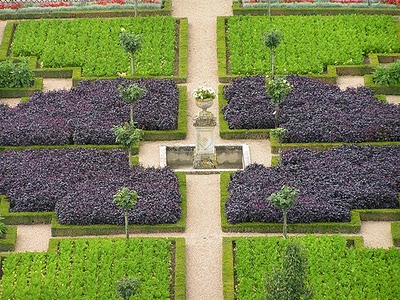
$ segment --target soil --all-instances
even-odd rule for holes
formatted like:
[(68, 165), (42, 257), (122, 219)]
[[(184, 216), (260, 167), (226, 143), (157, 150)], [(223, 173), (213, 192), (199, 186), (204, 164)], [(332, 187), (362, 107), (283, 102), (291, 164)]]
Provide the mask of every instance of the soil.
[[(130, 236), (184, 237), (186, 241), (186, 284), (187, 300), (210, 299), (216, 300), (223, 299), (222, 268), (222, 238), (229, 236), (265, 236), (265, 234), (222, 233), (221, 228), (221, 223), (219, 175), (187, 175), (187, 221), (185, 233), (167, 234), (143, 234)], [(217, 90), (219, 84), (217, 68), (216, 41), (216, 17), (231, 15), (231, 0), (173, 0), (173, 17), (187, 17), (189, 24), (189, 72), (187, 85), (188, 93), (188, 100), (192, 99), (191, 92), (196, 86), (205, 84)], [(194, 101), (189, 101), (188, 108), (188, 128), (187, 139), (180, 141), (142, 142), (139, 155), (141, 163), (145, 166), (156, 166), (160, 165), (159, 156), (159, 145), (194, 144), (195, 138), (194, 129), (192, 125), (194, 115), (200, 110), (194, 105)], [(50, 225), (19, 225), (16, 251), (46, 251), (51, 234)], [(363, 222), (360, 234), (364, 237), (366, 247), (388, 247), (392, 246), (389, 222)], [(271, 150), (269, 140), (247, 140), (237, 141), (223, 140), (216, 134), (216, 144), (237, 144), (244, 143), (250, 146), (251, 161), (271, 166)], [(343, 89), (349, 86), (364, 85), (362, 77), (346, 77), (338, 78), (338, 85)], [(62, 79), (51, 79), (45, 81), (45, 89), (70, 88), (70, 83)], [(210, 110), (217, 116), (218, 105), (214, 104)], [(6, 22), (0, 22), (0, 39), (4, 28)]]

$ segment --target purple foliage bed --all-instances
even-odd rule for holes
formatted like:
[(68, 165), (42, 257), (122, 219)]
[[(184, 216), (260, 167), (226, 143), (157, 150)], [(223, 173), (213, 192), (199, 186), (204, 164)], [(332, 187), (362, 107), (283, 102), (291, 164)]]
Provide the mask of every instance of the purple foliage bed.
[(268, 168), (262, 165), (254, 164), (235, 174), (228, 186), (229, 196), (225, 205), (227, 218), (230, 223), (253, 222), (282, 222), (282, 211), (276, 209), (267, 199), (269, 195), (280, 190), (283, 184), (294, 187), (300, 190), (299, 202), (294, 207), (288, 210), (288, 222), (293, 223), (326, 222), (345, 222), (350, 221), (350, 209), (359, 209), (399, 208), (398, 192), (400, 192), (400, 146), (373, 147), (369, 146), (341, 146), (328, 151), (313, 151), (305, 149), (290, 150), (283, 152), (282, 165), (272, 168)]
[[(111, 129), (115, 125), (122, 125), (129, 120), (129, 106), (119, 96), (118, 88), (119, 84), (126, 85), (132, 81), (124, 79), (111, 80), (85, 81), (79, 83), (77, 87), (70, 90), (64, 90), (35, 93), (28, 102), (21, 104), (12, 109), (7, 109), (4, 105), (0, 106), (0, 145), (52, 145), (75, 144), (115, 144), (115, 137)], [(135, 104), (134, 113), (134, 119), (140, 128), (146, 130), (174, 130), (177, 126), (179, 94), (176, 83), (170, 80), (140, 79), (136, 82), (147, 89), (146, 94)]]
[(139, 166), (129, 169), (126, 155), (122, 150), (68, 149), (61, 150), (41, 150), (9, 151), (0, 152), (0, 194), (5, 194), (10, 203), (10, 211), (15, 212), (42, 211), (55, 211), (60, 224), (75, 224), (79, 225), (94, 224), (123, 224), (123, 213), (112, 202), (113, 196), (119, 189), (126, 187), (136, 190), (140, 198), (135, 207), (129, 214), (130, 223), (147, 224), (176, 223), (181, 214), (181, 197), (178, 187), (178, 180), (172, 171), (168, 168), (144, 168)]
[[(294, 85), (292, 90), (286, 97), (280, 108), (279, 121), (280, 127), (287, 128), (288, 134), (283, 141), (293, 143), (316, 142), (348, 142), (353, 143), (366, 141), (400, 141), (400, 107), (393, 104), (382, 104), (375, 98), (372, 90), (366, 87), (352, 88), (342, 91), (336, 85), (329, 85), (315, 79), (290, 74), (286, 79)], [(223, 108), (224, 118), (228, 121), (230, 129), (241, 129), (274, 128), (274, 108), (265, 92), (265, 81), (263, 76), (236, 78), (230, 86), (225, 87), (224, 94), (229, 104)]]

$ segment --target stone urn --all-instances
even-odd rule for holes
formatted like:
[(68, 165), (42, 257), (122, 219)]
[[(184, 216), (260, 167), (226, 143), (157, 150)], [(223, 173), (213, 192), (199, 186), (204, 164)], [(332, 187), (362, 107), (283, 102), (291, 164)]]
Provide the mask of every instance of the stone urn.
[(213, 99), (211, 98), (207, 98), (203, 99), (195, 99), (197, 107), (201, 108), (204, 112), (213, 105)]

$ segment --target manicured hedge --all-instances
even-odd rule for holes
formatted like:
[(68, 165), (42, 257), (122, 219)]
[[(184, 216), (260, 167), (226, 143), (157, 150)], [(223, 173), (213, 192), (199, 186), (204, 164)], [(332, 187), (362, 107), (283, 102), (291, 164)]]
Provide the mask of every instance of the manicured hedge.
[(0, 252), (13, 251), (14, 251), (17, 238), (17, 228), (16, 226), (8, 225), (7, 228), (7, 232), (5, 236), (5, 237), (0, 239)]
[[(23, 103), (12, 109), (8, 109), (3, 106), (0, 110), (0, 145), (10, 145), (14, 146), (27, 145), (52, 145), (75, 144), (115, 144), (115, 136), (111, 129), (116, 125), (121, 125), (129, 120), (129, 106), (119, 97), (118, 86), (131, 84), (132, 81), (124, 79), (111, 80), (85, 81), (79, 83), (77, 87), (70, 90), (63, 90), (35, 93), (28, 102)], [(168, 131), (178, 129), (178, 109), (186, 109), (179, 107), (179, 91), (175, 82), (171, 80), (140, 79), (135, 82), (147, 89), (146, 94), (135, 104), (134, 119), (138, 124), (139, 128), (150, 131), (157, 130)], [(180, 124), (179, 130), (186, 134), (186, 129), (184, 124)]]
[(0, 194), (6, 194), (10, 202), (10, 211), (14, 212), (45, 211), (55, 211), (60, 223), (85, 225), (92, 224), (123, 224), (123, 214), (112, 201), (112, 196), (123, 187), (128, 187), (137, 191), (140, 197), (135, 207), (130, 213), (129, 219), (131, 224), (149, 224), (176, 223), (181, 215), (181, 195), (179, 191), (177, 178), (170, 169), (144, 168), (137, 166), (129, 170), (126, 154), (120, 150), (102, 151), (93, 149), (89, 150), (79, 149), (65, 149), (61, 150), (46, 150), (4, 151), (0, 154), (1, 158), (0, 169)]
[[(288, 133), (284, 140), (285, 143), (346, 142), (351, 143), (381, 141), (400, 141), (400, 107), (393, 104), (383, 104), (374, 97), (374, 93), (368, 88), (362, 87), (356, 89), (352, 88), (342, 91), (336, 86), (326, 84), (318, 80), (295, 75), (291, 75), (286, 78), (294, 85), (292, 91), (284, 98), (284, 102), (280, 105), (279, 126), (286, 128)], [(224, 87), (224, 97), (228, 100), (228, 104), (222, 108), (224, 118), (228, 121), (230, 129), (253, 129), (272, 128), (274, 124), (274, 107), (265, 92), (265, 79), (261, 76), (236, 78), (231, 85)]]
[(228, 187), (229, 196), (225, 204), (225, 214), (229, 222), (233, 224), (245, 222), (282, 222), (282, 212), (278, 210), (267, 200), (268, 196), (279, 190), (283, 184), (295, 187), (301, 191), (297, 204), (288, 211), (288, 223), (336, 222), (349, 222), (351, 218), (350, 210), (358, 209), (399, 208), (398, 183), (400, 172), (400, 167), (398, 163), (400, 156), (400, 147), (379, 147), (343, 146), (327, 151), (314, 151), (303, 149), (285, 151), (282, 158), (282, 165), (272, 168), (254, 164), (233, 175)]
[[(177, 279), (181, 280), (182, 273), (180, 257), (176, 255), (182, 246), (181, 240), (177, 243), (166, 239), (151, 239), (147, 238), (126, 240), (122, 239), (105, 239), (68, 239), (58, 240), (55, 245), (51, 245), (52, 251), (45, 253), (11, 253), (3, 261), (3, 268), (2, 287), (3, 297), (9, 299), (43, 299), (43, 297), (51, 299), (81, 299), (85, 298), (96, 299), (115, 299), (115, 282), (125, 276), (135, 276), (141, 284), (138, 296), (142, 299), (169, 299), (175, 295), (175, 287), (180, 285), (177, 291), (179, 296), (174, 299), (183, 299), (181, 294), (182, 284), (174, 281)], [(179, 265), (179, 269), (175, 269), (175, 265)], [(179, 273), (179, 277), (175, 276), (175, 272)]]
[[(313, 289), (315, 299), (364, 299), (368, 300), (377, 299), (396, 299), (400, 289), (397, 283), (400, 279), (400, 250), (392, 248), (388, 250), (349, 247), (345, 237), (337, 236), (306, 236), (284, 240), (280, 237), (236, 238), (233, 242), (233, 251), (227, 254), (233, 255), (233, 269), (234, 275), (234, 291), (230, 289), (232, 277), (225, 277), (227, 299), (234, 299), (233, 291), (236, 299), (262, 299), (265, 292), (265, 281), (267, 277), (272, 275), (275, 270), (281, 266), (284, 248), (290, 240), (295, 239), (306, 250), (308, 262), (308, 279)], [(224, 256), (224, 261), (230, 259)]]

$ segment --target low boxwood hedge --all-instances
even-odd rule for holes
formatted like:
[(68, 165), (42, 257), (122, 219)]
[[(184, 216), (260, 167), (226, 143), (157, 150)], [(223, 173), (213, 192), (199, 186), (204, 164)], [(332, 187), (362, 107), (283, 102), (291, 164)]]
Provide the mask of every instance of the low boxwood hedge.
[(17, 226), (8, 225), (6, 228), (7, 228), (7, 232), (5, 236), (5, 237), (0, 239), (0, 252), (14, 251), (17, 238)]
[(396, 247), (400, 247), (400, 222), (394, 222), (392, 223), (391, 224), (391, 229), (393, 244)]

